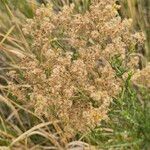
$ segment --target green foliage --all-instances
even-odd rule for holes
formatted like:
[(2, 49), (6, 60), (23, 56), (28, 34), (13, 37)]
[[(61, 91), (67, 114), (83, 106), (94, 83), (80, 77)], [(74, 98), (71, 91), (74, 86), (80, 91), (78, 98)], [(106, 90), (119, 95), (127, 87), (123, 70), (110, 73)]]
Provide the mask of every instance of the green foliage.
[(70, 5), (72, 2), (75, 6), (75, 9), (79, 12), (81, 13), (84, 12), (89, 9), (89, 8), (91, 1), (92, 0), (77, 0), (79, 1), (75, 0), (52, 0), (53, 5), (54, 3), (54, 8), (57, 10), (61, 10), (62, 8), (65, 4)]
[[(149, 103), (150, 97), (150, 91), (145, 89), (138, 89), (138, 93), (133, 87), (131, 84), (130, 77), (131, 79), (131, 75), (130, 73), (128, 78), (124, 83), (125, 86), (123, 88), (118, 99), (115, 99), (111, 106), (111, 110), (109, 113), (109, 120), (106, 122), (102, 122), (98, 127), (91, 131), (91, 132), (85, 139), (93, 144), (95, 144), (104, 149), (117, 149), (130, 150), (128, 149), (135, 150), (139, 150), (143, 149), (147, 150), (150, 146), (150, 101)], [(142, 91), (141, 92), (139, 96), (139, 91)]]
[(28, 3), (27, 0), (18, 0), (20, 1), (16, 0), (11, 1), (9, 0), (0, 0), (1, 6), (2, 7), (4, 7), (2, 6), (6, 4), (10, 7), (12, 8), (10, 9), (16, 10), (14, 11), (18, 10), (27, 17), (29, 18), (33, 17), (34, 14), (33, 9), (31, 5), (31, 4)]
[(127, 70), (128, 69), (123, 66), (123, 61), (120, 57), (120, 55), (116, 55), (112, 57), (111, 62), (110, 62), (113, 68), (116, 72), (116, 75), (120, 77), (122, 77), (122, 76)]

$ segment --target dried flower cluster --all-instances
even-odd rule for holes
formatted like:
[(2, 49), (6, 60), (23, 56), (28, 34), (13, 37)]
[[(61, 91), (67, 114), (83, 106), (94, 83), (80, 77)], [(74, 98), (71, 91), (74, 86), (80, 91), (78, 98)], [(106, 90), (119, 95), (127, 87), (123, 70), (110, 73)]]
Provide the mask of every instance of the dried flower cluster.
[(138, 86), (143, 87), (150, 89), (150, 65), (147, 65), (145, 68), (140, 71), (141, 70), (138, 71), (133, 75), (132, 80), (133, 84)]
[[(60, 119), (63, 123), (63, 130), (71, 134), (77, 131), (83, 132), (96, 125), (102, 120), (107, 118), (107, 114), (112, 98), (117, 96), (120, 91), (122, 86), (122, 82), (120, 78), (116, 76), (116, 70), (111, 65), (111, 58), (114, 56), (119, 54), (122, 60), (126, 60), (130, 51), (131, 47), (135, 47), (138, 43), (142, 43), (144, 38), (139, 32), (139, 39), (131, 31), (131, 20), (129, 19), (122, 20), (117, 11), (119, 7), (115, 4), (115, 0), (93, 0), (89, 10), (83, 14), (76, 13), (73, 5), (69, 6), (64, 6), (62, 11), (58, 12), (54, 12), (51, 6), (43, 7), (39, 8), (34, 19), (30, 19), (23, 29), (25, 34), (30, 37), (32, 52), (30, 57), (28, 56), (22, 59), (19, 65), (22, 70), (9, 72), (9, 74), (12, 78), (12, 82), (9, 83), (10, 89), (15, 96), (29, 108), (34, 110), (34, 112), (41, 116), (44, 116), (50, 120)], [(125, 66), (127, 62), (123, 61)]]

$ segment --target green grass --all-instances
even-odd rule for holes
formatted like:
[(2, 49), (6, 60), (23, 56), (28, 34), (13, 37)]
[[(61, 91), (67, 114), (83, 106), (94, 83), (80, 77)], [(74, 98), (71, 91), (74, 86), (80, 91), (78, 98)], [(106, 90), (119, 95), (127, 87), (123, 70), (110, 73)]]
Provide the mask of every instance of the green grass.
[(148, 150), (150, 147), (150, 94), (150, 90), (146, 89), (139, 89), (139, 88), (136, 90), (131, 83), (130, 79), (131, 75), (130, 74), (128, 78), (124, 83), (125, 85), (120, 94), (118, 99), (115, 99), (111, 105), (109, 115), (109, 120), (102, 123), (89, 133), (89, 135), (84, 138), (86, 141), (90, 142), (95, 145), (95, 144), (99, 146), (100, 148), (107, 149), (137, 150)]

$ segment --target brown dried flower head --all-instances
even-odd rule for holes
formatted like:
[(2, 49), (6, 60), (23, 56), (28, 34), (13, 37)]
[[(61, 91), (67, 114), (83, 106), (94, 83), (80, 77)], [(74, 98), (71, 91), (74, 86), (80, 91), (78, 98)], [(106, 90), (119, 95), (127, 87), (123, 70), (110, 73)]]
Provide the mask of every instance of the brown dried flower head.
[[(139, 42), (132, 32), (131, 27), (132, 20), (128, 19), (122, 20), (117, 11), (118, 6), (115, 4), (115, 0), (93, 0), (89, 10), (82, 14), (76, 12), (73, 5), (69, 6), (64, 6), (62, 11), (58, 12), (54, 12), (51, 6), (43, 7), (37, 9), (36, 16), (32, 19), (30, 19), (23, 29), (25, 34), (30, 37), (31, 43), (31, 51), (32, 49), (31, 57), (28, 56), (22, 59), (19, 64), (21, 68), (25, 68), (21, 72), (13, 73), (10, 75), (14, 79), (10, 83), (10, 89), (15, 96), (29, 108), (33, 109), (36, 114), (47, 117), (50, 120), (58, 119), (62, 121), (63, 130), (73, 135), (77, 131), (84, 132), (100, 123), (101, 120), (107, 119), (107, 114), (112, 98), (117, 96), (120, 91), (122, 86), (122, 82), (120, 78), (116, 76), (116, 70), (111, 65), (111, 58), (116, 55), (120, 55), (121, 59), (125, 60), (131, 47), (135, 46)], [(143, 39), (139, 35), (140, 40)], [(126, 61), (123, 61), (125, 66)]]

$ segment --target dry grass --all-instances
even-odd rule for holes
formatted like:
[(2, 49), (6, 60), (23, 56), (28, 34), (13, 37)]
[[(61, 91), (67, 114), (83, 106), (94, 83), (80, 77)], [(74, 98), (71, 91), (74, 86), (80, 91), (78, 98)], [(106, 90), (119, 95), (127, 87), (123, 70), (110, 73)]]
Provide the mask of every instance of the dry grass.
[(150, 20), (149, 22), (150, 14), (149, 12), (150, 4), (149, 0), (139, 0), (141, 1), (135, 0), (123, 0), (122, 3), (122, 5), (124, 9), (122, 9), (123, 14), (126, 18), (126, 16), (134, 18), (133, 19), (134, 23), (134, 27), (142, 29), (142, 30), (145, 34), (147, 40), (146, 43), (146, 48), (145, 53), (144, 55), (148, 58), (146, 59), (150, 60)]

